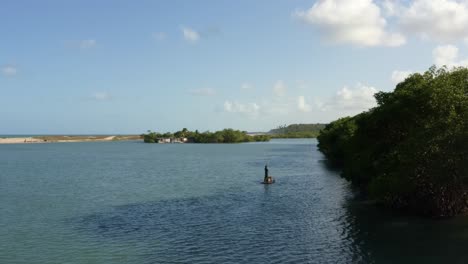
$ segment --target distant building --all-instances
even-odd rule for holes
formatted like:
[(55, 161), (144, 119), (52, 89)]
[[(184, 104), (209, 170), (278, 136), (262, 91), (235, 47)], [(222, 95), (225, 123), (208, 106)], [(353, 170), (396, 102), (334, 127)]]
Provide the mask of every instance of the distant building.
[(188, 141), (188, 139), (186, 138), (159, 138), (158, 141), (158, 143), (187, 143)]
[(170, 138), (160, 138), (159, 140), (158, 138), (158, 143), (171, 143)]

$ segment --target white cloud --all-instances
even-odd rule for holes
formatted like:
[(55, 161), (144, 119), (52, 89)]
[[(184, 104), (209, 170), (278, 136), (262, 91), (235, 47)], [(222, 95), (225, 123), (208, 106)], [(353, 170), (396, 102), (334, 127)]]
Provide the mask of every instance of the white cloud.
[(433, 51), (433, 57), (434, 61), (437, 66), (450, 65), (454, 62), (458, 55), (458, 48), (452, 45), (447, 45), (443, 46), (440, 46), (436, 47)]
[(400, 14), (401, 14), (403, 6), (402, 7), (401, 0), (385, 0), (380, 3), (380, 5), (381, 5), (385, 15), (389, 17), (392, 16), (396, 16)]
[(258, 101), (245, 102), (233, 100), (225, 100), (223, 104), (217, 109), (222, 109), (222, 112), (243, 118), (246, 123), (248, 119), (256, 120), (260, 118), (263, 120), (269, 120), (279, 122), (276, 120), (290, 120), (287, 122), (317, 122), (318, 119), (321, 122), (327, 122), (343, 116), (354, 115), (367, 110), (378, 105), (373, 95), (378, 92), (374, 87), (358, 83), (355, 87), (344, 87), (328, 98), (319, 98), (309, 97), (305, 94), (296, 96), (279, 96), (272, 94), (266, 97), (256, 100)]
[(391, 77), (391, 81), (395, 84), (397, 84), (403, 81), (410, 75), (414, 73), (413, 71), (403, 71), (395, 70), (394, 72), (393, 70)]
[(305, 98), (304, 96), (299, 96), (297, 102), (297, 106), (299, 111), (304, 112), (309, 112), (311, 110), (311, 106), (310, 105), (306, 103)]
[(260, 106), (256, 103), (251, 103), (243, 104), (238, 102), (226, 101), (224, 103), (224, 111), (230, 113), (238, 113), (251, 117), (257, 117), (260, 109)]
[[(236, 113), (240, 114), (244, 116), (252, 117), (256, 117), (260, 116), (265, 117), (276, 117), (288, 115), (298, 111), (297, 108), (297, 103), (295, 98), (283, 97), (271, 96), (273, 97), (260, 99), (259, 102), (241, 103), (237, 101), (228, 101), (230, 100), (224, 102), (224, 111), (231, 113)], [(307, 103), (303, 106), (307, 107)]]
[(336, 92), (336, 95), (332, 98), (325, 102), (319, 102), (319, 105), (317, 105), (321, 110), (326, 111), (334, 111), (338, 112), (342, 115), (347, 114), (356, 114), (369, 109), (376, 106), (376, 101), (373, 95), (378, 92), (377, 89), (371, 86), (367, 86), (359, 83), (353, 88), (344, 87)]
[(112, 96), (107, 92), (96, 92), (89, 97), (92, 99), (98, 101), (107, 101), (112, 99)]
[(453, 67), (464, 66), (468, 66), (468, 59), (460, 60), (458, 60), (458, 51), (459, 51), (457, 47), (452, 45), (442, 45), (444, 46), (439, 46), (434, 49), (433, 51), (433, 55), (434, 63), (438, 66), (444, 66), (444, 65), (450, 68)]
[(273, 87), (273, 91), (274, 95), (278, 96), (279, 97), (285, 96), (287, 91), (287, 87), (286, 86), (282, 80), (278, 80), (274, 85)]
[[(433, 59), (433, 63), (438, 67), (447, 66), (449, 69), (455, 67), (468, 67), (468, 58), (464, 59), (459, 59), (459, 50), (456, 46), (452, 45), (440, 45), (433, 49), (432, 53)], [(391, 79), (394, 84), (397, 84), (403, 81), (410, 75), (414, 73), (422, 73), (422, 71), (402, 71), (396, 70), (392, 72)]]
[(203, 88), (199, 89), (193, 89), (189, 91), (190, 94), (196, 96), (212, 96), (216, 95), (216, 90), (215, 90), (211, 88)]
[(242, 83), (240, 88), (242, 89), (240, 90), (250, 90), (254, 89), (254, 87), (251, 83), (245, 82), (243, 83)]
[(376, 88), (370, 86), (366, 86), (359, 83), (354, 89), (350, 89), (346, 87), (344, 87), (340, 90), (336, 94), (335, 98), (337, 105), (345, 109), (361, 109), (366, 110), (376, 105), (376, 100), (375, 102), (374, 94), (378, 92)]
[(13, 76), (17, 74), (17, 68), (13, 66), (9, 65), (3, 67), (2, 66), (1, 71), (4, 76)]
[(305, 22), (317, 27), (325, 36), (326, 39), (334, 43), (349, 43), (360, 46), (399, 46), (404, 44), (405, 40), (404, 36), (398, 33), (391, 33), (387, 31), (387, 21), (381, 14), (380, 7), (371, 0), (356, 0), (352, 1), (346, 0), (319, 0), (309, 9), (304, 11), (300, 10), (295, 12), (294, 16)]
[(89, 39), (85, 40), (81, 40), (79, 43), (79, 47), (82, 49), (87, 49), (95, 47), (97, 43), (96, 40), (92, 39)]
[(196, 31), (188, 27), (181, 27), (181, 28), (183, 35), (184, 39), (185, 39), (190, 42), (197, 42), (200, 38), (200, 34)]
[[(294, 16), (318, 29), (324, 36), (327, 41), (334, 43), (346, 43), (361, 46), (399, 46), (405, 44), (406, 38), (402, 33), (408, 36), (414, 35), (426, 40), (430, 40), (442, 43), (452, 43), (460, 41), (468, 42), (468, 0), (352, 0), (317, 0), (313, 6), (306, 10), (295, 11)], [(396, 28), (399, 32), (392, 30)]]
[(426, 39), (431, 39), (442, 42), (462, 40), (468, 36), (468, 1), (464, 0), (414, 0), (407, 7), (403, 7), (403, 11), (400, 17), (400, 23), (405, 32), (417, 34)]
[(152, 34), (153, 39), (157, 41), (162, 41), (166, 39), (167, 37), (166, 33), (164, 32), (156, 32)]

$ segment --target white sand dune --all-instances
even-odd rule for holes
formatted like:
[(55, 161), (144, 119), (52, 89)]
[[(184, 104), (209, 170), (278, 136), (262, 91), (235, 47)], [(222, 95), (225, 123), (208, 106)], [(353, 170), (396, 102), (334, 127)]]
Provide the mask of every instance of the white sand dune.
[(41, 143), (45, 141), (43, 140), (30, 137), (22, 137), (20, 138), (0, 138), (0, 144), (10, 144), (27, 143)]
[(135, 136), (130, 136), (126, 138), (124, 137), (110, 136), (106, 137), (88, 136), (47, 136), (39, 138), (28, 137), (8, 138), (0, 138), (0, 144), (9, 144), (32, 143), (49, 143), (58, 142), (62, 143), (67, 142), (91, 142), (108, 141), (112, 141), (116, 139), (121, 140), (136, 140)]

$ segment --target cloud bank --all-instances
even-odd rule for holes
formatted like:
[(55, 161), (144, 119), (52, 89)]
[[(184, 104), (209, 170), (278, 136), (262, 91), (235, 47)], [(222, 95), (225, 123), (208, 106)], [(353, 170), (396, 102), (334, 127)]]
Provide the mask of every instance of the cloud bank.
[(346, 0), (318, 0), (309, 10), (299, 10), (294, 13), (295, 17), (317, 28), (324, 36), (328, 42), (337, 43), (347, 43), (362, 46), (399, 46), (404, 44), (406, 40), (402, 34), (388, 31), (387, 20), (382, 16), (380, 7), (371, 0), (356, 0), (352, 1)]
[(416, 0), (412, 1), (394, 0), (385, 0), (381, 1), (373, 0), (317, 0), (310, 9), (300, 9), (293, 13), (294, 17), (310, 25), (319, 31), (327, 42), (349, 44), (360, 46), (389, 46), (393, 47), (405, 44), (408, 37), (414, 36), (424, 40), (429, 40), (441, 43), (464, 41), (468, 41), (468, 1), (464, 0)]

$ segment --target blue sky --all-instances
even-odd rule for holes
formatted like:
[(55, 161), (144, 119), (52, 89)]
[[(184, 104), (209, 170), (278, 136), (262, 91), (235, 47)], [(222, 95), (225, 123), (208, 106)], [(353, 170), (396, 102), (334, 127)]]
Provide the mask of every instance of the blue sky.
[(192, 130), (215, 130), (229, 127), (251, 131), (265, 131), (283, 124), (327, 122), (368, 109), (375, 104), (372, 95), (377, 91), (389, 91), (409, 73), (424, 71), (432, 65), (463, 66), (468, 65), (466, 49), (468, 41), (468, 0), (417, 0), (413, 1), (331, 0), (309, 1), (297, 0), (259, 1), (161, 1), (7, 1), (0, 2), (0, 134), (37, 134), (142, 133), (149, 129), (162, 132), (177, 130), (186, 127)]

